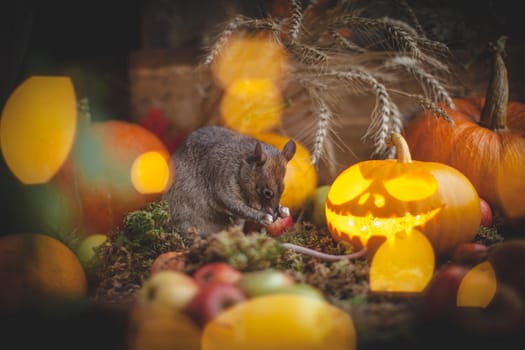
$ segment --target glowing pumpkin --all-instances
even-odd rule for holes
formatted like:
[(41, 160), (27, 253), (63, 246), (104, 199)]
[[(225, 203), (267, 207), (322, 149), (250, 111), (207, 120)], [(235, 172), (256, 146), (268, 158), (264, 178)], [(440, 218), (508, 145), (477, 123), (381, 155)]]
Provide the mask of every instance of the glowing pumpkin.
[[(288, 207), (292, 212), (296, 212), (303, 207), (307, 199), (315, 190), (317, 186), (317, 182), (318, 178), (316, 169), (311, 162), (311, 154), (301, 143), (296, 140), (296, 152), (292, 159), (288, 162), (284, 182), (284, 190), (281, 199), (281, 204)], [(255, 135), (255, 138), (268, 143), (281, 150), (290, 138), (274, 133), (262, 133)]]
[(451, 254), (453, 249), (460, 243), (471, 241), (478, 231), (481, 220), (481, 213), (479, 196), (470, 181), (459, 171), (445, 164), (432, 162), (412, 161), (407, 144), (401, 135), (394, 133), (390, 139), (397, 149), (397, 160), (368, 160), (354, 164), (340, 174), (331, 185), (325, 204), (326, 219), (328, 227), (333, 237), (338, 240), (348, 241), (357, 246), (366, 246), (372, 237), (382, 237), (393, 240), (398, 232), (418, 228), (427, 236), (432, 245), (437, 256)]
[(0, 120), (1, 129), (0, 136), (2, 154), (11, 172), (24, 184), (42, 184), (47, 182), (57, 173), (67, 157), (73, 144), (77, 125), (77, 101), (73, 85), (70, 78), (61, 76), (34, 76), (27, 79), (13, 91), (4, 108)]

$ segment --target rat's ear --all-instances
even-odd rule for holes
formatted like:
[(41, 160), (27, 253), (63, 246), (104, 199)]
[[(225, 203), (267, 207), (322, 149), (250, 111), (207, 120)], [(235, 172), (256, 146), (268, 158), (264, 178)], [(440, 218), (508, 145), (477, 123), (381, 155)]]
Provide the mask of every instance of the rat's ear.
[(283, 150), (281, 152), (287, 161), (290, 161), (294, 155), (296, 151), (296, 145), (294, 141), (293, 140), (289, 140), (285, 145), (283, 148)]
[(256, 163), (260, 165), (262, 165), (266, 162), (267, 156), (265, 152), (264, 152), (260, 143), (258, 142), (256, 142), (255, 147), (254, 158)]

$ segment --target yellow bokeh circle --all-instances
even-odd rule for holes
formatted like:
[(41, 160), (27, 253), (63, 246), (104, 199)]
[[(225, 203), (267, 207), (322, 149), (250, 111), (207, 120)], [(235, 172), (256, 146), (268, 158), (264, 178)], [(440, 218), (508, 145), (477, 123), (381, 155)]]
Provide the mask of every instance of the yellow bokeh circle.
[(136, 190), (140, 193), (147, 194), (163, 192), (169, 183), (170, 175), (170, 168), (168, 162), (159, 152), (151, 151), (142, 154), (136, 158), (132, 165), (131, 172), (131, 176), (132, 182)]
[(396, 236), (384, 241), (373, 256), (370, 269), (370, 290), (376, 292), (422, 292), (433, 276), (435, 265), (435, 257), (433, 248), (427, 237), (420, 231), (414, 229), (407, 232), (399, 232)]
[(0, 121), (0, 139), (2, 154), (11, 172), (24, 184), (40, 184), (48, 182), (58, 171), (68, 156), (75, 138), (77, 123), (77, 104), (76, 97), (72, 82), (69, 77), (55, 76), (32, 76), (23, 82), (13, 91), (3, 109)]
[(253, 35), (236, 35), (232, 36), (221, 50), (219, 55), (213, 62), (211, 67), (215, 78), (222, 87), (227, 87), (238, 79), (264, 79), (276, 82), (282, 78), (288, 62), (286, 53), (282, 46), (277, 43), (270, 35), (264, 33)]
[(227, 88), (221, 102), (221, 115), (225, 125), (234, 130), (247, 134), (254, 134), (272, 129), (279, 126), (283, 109), (283, 101), (281, 91), (271, 80), (265, 79), (237, 79)]

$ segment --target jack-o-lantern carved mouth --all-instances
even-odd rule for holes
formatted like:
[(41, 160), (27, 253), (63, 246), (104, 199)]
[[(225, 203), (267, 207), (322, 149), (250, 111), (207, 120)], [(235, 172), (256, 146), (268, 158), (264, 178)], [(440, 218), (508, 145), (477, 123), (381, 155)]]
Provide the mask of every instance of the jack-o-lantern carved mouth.
[(327, 223), (332, 234), (339, 236), (341, 239), (358, 237), (364, 247), (372, 236), (383, 236), (387, 238), (392, 237), (397, 233), (405, 230), (424, 225), (440, 212), (442, 208), (437, 208), (425, 213), (412, 214), (408, 212), (401, 216), (383, 218), (375, 216), (370, 213), (365, 216), (354, 216), (347, 213), (344, 215), (340, 212), (329, 210), (330, 206), (327, 206)]

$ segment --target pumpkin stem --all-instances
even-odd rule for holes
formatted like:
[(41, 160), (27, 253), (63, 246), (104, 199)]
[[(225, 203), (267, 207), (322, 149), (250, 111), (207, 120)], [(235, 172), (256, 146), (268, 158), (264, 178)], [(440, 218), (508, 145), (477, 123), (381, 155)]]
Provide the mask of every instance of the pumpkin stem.
[(479, 125), (494, 130), (502, 130), (507, 128), (507, 108), (509, 97), (509, 91), (507, 70), (503, 58), (505, 54), (504, 50), (507, 37), (502, 36), (495, 42), (490, 44), (490, 49), (493, 53), (492, 68), (492, 72), (486, 94), (485, 103), (481, 112)]
[(396, 132), (392, 132), (386, 140), (388, 145), (396, 148), (397, 154), (397, 158), (398, 162), (405, 163), (410, 163), (412, 160), (408, 145), (406, 141), (401, 134)]

